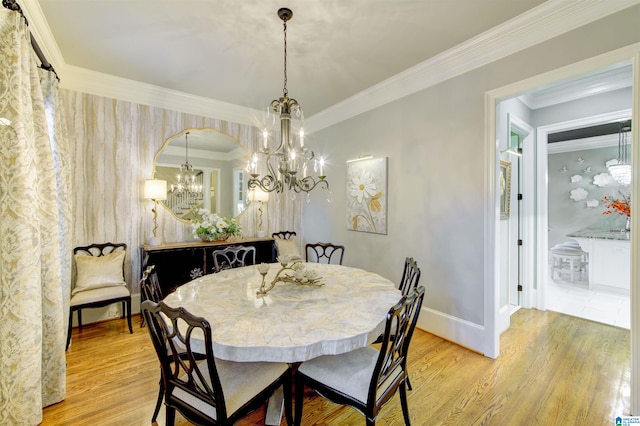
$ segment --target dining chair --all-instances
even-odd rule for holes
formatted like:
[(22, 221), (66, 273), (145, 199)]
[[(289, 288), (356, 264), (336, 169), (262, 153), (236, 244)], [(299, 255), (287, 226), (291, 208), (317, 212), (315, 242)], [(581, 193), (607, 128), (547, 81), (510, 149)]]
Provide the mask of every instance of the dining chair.
[(272, 238), (277, 238), (287, 240), (291, 238), (292, 236), (296, 236), (297, 235), (295, 231), (279, 231), (281, 232), (276, 232), (272, 233)]
[(369, 346), (338, 355), (327, 355), (314, 358), (301, 364), (295, 375), (295, 424), (300, 426), (302, 418), (304, 391), (306, 385), (322, 396), (336, 403), (351, 406), (365, 415), (367, 425), (375, 425), (376, 419), (382, 407), (389, 402), (399, 389), (404, 420), (406, 425), (410, 425), (406, 388), (407, 375), (406, 370), (406, 360), (411, 338), (416, 325), (424, 294), (424, 287), (418, 287), (408, 295), (404, 296), (387, 314), (383, 341), (379, 349)]
[(78, 246), (73, 249), (76, 275), (70, 303), (68, 329), (66, 349), (70, 346), (73, 313), (77, 312), (79, 330), (82, 329), (82, 309), (98, 308), (121, 302), (122, 306), (122, 318), (127, 317), (129, 331), (133, 334), (131, 322), (131, 294), (124, 277), (124, 264), (127, 246), (125, 243), (112, 243), (108, 242), (101, 244), (93, 244), (86, 246)]
[(405, 260), (403, 272), (401, 280), (399, 285), (399, 289), (402, 293), (404, 295), (408, 294), (411, 291), (416, 288), (420, 279), (421, 273), (416, 261), (411, 257), (407, 257)]
[[(140, 290), (143, 302), (147, 300), (157, 303), (163, 299), (162, 291), (159, 285), (155, 269), (155, 265), (149, 265), (143, 272), (140, 282)], [(152, 418), (152, 423), (155, 423), (161, 406), (164, 395), (164, 383), (162, 377), (162, 370), (161, 372), (159, 386), (159, 392), (155, 409)], [(145, 325), (146, 321), (145, 317), (143, 316), (141, 327)]]
[[(420, 279), (421, 273), (416, 261), (411, 257), (406, 257), (404, 265), (403, 272), (399, 285), (399, 289), (402, 293), (402, 295), (406, 295), (417, 287)], [(412, 391), (412, 386), (408, 374), (407, 375), (407, 388)], [(373, 343), (381, 343), (383, 337), (382, 335)]]
[(253, 246), (235, 246), (224, 248), (225, 249), (214, 250), (212, 254), (214, 263), (214, 272), (220, 272), (221, 270), (252, 265), (255, 265), (256, 253), (256, 248)]
[[(234, 362), (216, 359), (214, 355), (211, 326), (206, 319), (192, 315), (183, 308), (172, 308), (161, 302), (157, 304), (149, 300), (142, 302), (141, 308), (146, 320), (152, 341), (161, 364), (164, 387), (164, 398), (166, 409), (166, 425), (174, 426), (176, 409), (189, 421), (195, 424), (231, 425), (252, 411), (260, 407), (278, 388), (283, 387), (286, 420), (288, 425), (292, 425), (292, 387), (291, 370), (288, 364), (275, 362)], [(204, 352), (205, 357), (202, 361), (199, 356)]]
[(316, 242), (318, 243), (308, 243), (305, 247), (305, 251), (306, 261), (309, 262), (333, 264), (342, 264), (345, 248), (343, 245), (337, 245), (329, 243)]

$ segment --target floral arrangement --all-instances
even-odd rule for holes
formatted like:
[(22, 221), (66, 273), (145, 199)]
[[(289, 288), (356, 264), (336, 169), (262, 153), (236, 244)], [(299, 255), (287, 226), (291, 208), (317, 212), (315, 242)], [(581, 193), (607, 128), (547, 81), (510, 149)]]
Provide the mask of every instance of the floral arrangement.
[[(266, 288), (265, 278), (270, 268), (268, 264), (263, 263), (258, 266), (258, 270), (262, 277), (262, 282), (260, 288), (256, 293), (258, 295), (265, 295), (273, 288), (277, 282), (289, 282), (298, 285), (306, 285), (323, 286), (322, 279), (315, 271), (306, 269), (304, 263), (298, 260), (294, 260), (292, 256), (288, 255), (282, 255), (277, 258), (282, 268), (277, 273), (274, 279), (270, 284), (268, 288)], [(292, 273), (287, 274), (288, 270)]]
[(603, 212), (604, 215), (608, 215), (616, 213), (624, 216), (631, 217), (630, 201), (630, 197), (622, 195), (622, 199), (618, 198), (613, 199), (612, 197), (606, 196), (603, 199), (603, 201), (607, 210)]
[(233, 236), (241, 236), (242, 232), (240, 224), (234, 218), (226, 217), (222, 217), (215, 213), (211, 213), (208, 209), (197, 209), (194, 213), (194, 219), (191, 220), (194, 235), (198, 236), (202, 241), (218, 241), (225, 240)]

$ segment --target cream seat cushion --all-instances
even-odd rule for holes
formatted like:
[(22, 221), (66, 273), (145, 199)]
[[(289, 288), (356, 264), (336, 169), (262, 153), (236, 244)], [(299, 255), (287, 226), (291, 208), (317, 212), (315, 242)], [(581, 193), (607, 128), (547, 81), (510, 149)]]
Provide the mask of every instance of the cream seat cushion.
[[(228, 417), (233, 414), (252, 398), (280, 377), (288, 368), (287, 364), (271, 362), (235, 362), (223, 360), (216, 358), (215, 363), (224, 395), (225, 403)], [(177, 387), (172, 394), (177, 398), (194, 407), (211, 418), (216, 419), (216, 412), (214, 407), (197, 398)], [(210, 387), (210, 376), (206, 362), (200, 362), (199, 368)], [(187, 374), (181, 378), (187, 380)]]
[(119, 286), (103, 287), (80, 291), (73, 295), (70, 302), (70, 306), (77, 306), (100, 301), (112, 299), (129, 296), (130, 292), (126, 286)]
[[(302, 363), (298, 370), (307, 376), (324, 384), (342, 393), (350, 396), (365, 404), (367, 403), (368, 391), (379, 355), (379, 351), (369, 346), (338, 355), (324, 355)], [(402, 368), (398, 365), (378, 390), (377, 399), (402, 375)]]
[(297, 239), (294, 235), (288, 240), (277, 238), (276, 237), (275, 242), (277, 250), (277, 256), (286, 255), (291, 256), (292, 260), (301, 260), (302, 258), (299, 249)]
[(120, 250), (101, 256), (95, 256), (78, 254), (74, 255), (77, 269), (77, 274), (76, 283), (72, 293), (74, 295), (83, 291), (106, 287), (126, 287), (123, 272), (123, 265), (126, 251)]

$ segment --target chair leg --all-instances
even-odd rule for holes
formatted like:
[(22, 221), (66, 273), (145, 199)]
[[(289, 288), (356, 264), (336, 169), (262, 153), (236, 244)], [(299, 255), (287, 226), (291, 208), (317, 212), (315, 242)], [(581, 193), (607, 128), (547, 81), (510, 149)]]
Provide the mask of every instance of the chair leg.
[(126, 301), (127, 309), (127, 315), (128, 327), (131, 335), (132, 334), (133, 334), (132, 326), (131, 311), (131, 301), (130, 299)]
[(68, 348), (70, 344), (72, 329), (72, 324), (73, 310), (70, 309), (69, 314), (68, 329), (66, 345), (65, 351), (69, 349)]
[(159, 385), (159, 392), (157, 401), (155, 409), (152, 418), (152, 423), (155, 423), (161, 407), (162, 402), (164, 395), (164, 383), (162, 375), (162, 371), (161, 373)]
[(80, 309), (77, 310), (78, 318), (78, 326), (81, 331), (82, 329), (82, 310)]
[(175, 422), (175, 408), (172, 408), (167, 405), (166, 408), (166, 426), (174, 426)]
[[(302, 381), (296, 378), (295, 383), (295, 406), (294, 425), (299, 426), (301, 425), (302, 412), (303, 408), (304, 390), (304, 385)], [(299, 378), (299, 373), (295, 376)]]
[(410, 421), (408, 408), (407, 395), (406, 387), (404, 381), (400, 386), (400, 396), (403, 415), (405, 422), (405, 426), (410, 426)]
[(408, 374), (406, 378), (407, 387), (409, 391), (412, 391), (412, 388)]

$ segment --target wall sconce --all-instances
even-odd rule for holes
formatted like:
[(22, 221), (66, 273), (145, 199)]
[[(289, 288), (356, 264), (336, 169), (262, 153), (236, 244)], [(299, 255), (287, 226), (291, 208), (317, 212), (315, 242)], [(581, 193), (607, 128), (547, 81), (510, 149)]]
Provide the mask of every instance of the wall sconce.
[(157, 200), (167, 200), (167, 182), (164, 180), (151, 179), (145, 181), (144, 197), (153, 201), (155, 206), (151, 209), (154, 214), (154, 223), (153, 234), (149, 241), (149, 245), (156, 246), (161, 244), (162, 242), (161, 238), (157, 237), (157, 230), (158, 226), (157, 221)]
[(262, 227), (263, 223), (262, 218), (263, 211), (262, 208), (264, 202), (268, 202), (269, 198), (269, 193), (262, 190), (258, 188), (251, 191), (252, 195), (252, 201), (258, 201), (259, 205), (258, 210), (259, 215), (258, 224), (257, 237), (262, 239), (265, 235), (265, 232)]

